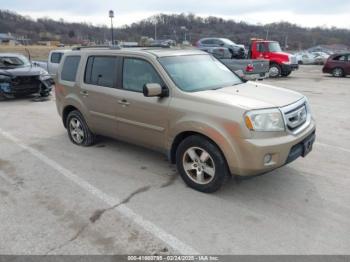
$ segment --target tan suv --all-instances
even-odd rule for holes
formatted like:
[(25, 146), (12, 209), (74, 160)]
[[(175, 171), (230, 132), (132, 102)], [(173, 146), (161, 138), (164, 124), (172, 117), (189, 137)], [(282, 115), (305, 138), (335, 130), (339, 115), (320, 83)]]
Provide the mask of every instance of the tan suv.
[(121, 49), (103, 48), (84, 48), (65, 53), (57, 75), (56, 94), (57, 107), (72, 143), (83, 146), (89, 146), (94, 143), (96, 135), (106, 136), (144, 146), (161, 152), (167, 155), (172, 163), (176, 163), (178, 170), (186, 184), (195, 189), (204, 192), (213, 192), (219, 189), (231, 174), (242, 176), (255, 175), (271, 171), (309, 153), (315, 140), (315, 126), (306, 97), (295, 92), (254, 82), (245, 82), (212, 56), (204, 52), (197, 50), (130, 48)]

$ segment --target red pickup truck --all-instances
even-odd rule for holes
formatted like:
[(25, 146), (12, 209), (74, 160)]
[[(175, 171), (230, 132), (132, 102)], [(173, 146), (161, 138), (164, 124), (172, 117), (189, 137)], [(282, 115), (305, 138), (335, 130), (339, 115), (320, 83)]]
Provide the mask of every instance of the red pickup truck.
[(270, 68), (269, 73), (271, 78), (281, 77), (279, 76), (285, 77), (290, 75), (292, 71), (297, 70), (299, 67), (296, 57), (290, 54), (283, 52), (281, 48), (279, 43), (275, 41), (271, 41), (260, 39), (252, 39), (251, 42), (250, 49), (248, 54), (248, 58), (253, 59), (266, 59), (270, 61)]

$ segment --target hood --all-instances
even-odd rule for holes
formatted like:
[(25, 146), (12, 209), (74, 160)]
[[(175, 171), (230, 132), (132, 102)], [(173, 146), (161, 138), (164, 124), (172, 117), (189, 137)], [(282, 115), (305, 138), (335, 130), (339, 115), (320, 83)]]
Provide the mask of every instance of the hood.
[(291, 104), (305, 97), (302, 94), (286, 89), (264, 84), (252, 82), (247, 82), (236, 86), (226, 87), (221, 89), (215, 90), (211, 90), (194, 93), (198, 96), (214, 102), (222, 103), (234, 106), (239, 106), (247, 110), (258, 109), (270, 108), (277, 107), (283, 107)]
[(2, 74), (10, 76), (35, 76), (44, 75), (48, 74), (45, 70), (39, 67), (34, 67), (36, 66), (29, 67), (29, 66), (27, 67), (21, 67), (10, 69), (0, 69), (0, 74)]
[(288, 53), (282, 52), (274, 52), (273, 55), (273, 57), (286, 58), (288, 58), (289, 59), (292, 55)]

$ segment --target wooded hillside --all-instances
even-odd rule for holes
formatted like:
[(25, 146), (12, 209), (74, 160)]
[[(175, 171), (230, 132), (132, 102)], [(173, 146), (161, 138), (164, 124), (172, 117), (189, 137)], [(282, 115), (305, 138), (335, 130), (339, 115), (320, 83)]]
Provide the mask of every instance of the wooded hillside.
[[(183, 41), (185, 37), (184, 26), (189, 30), (185, 33), (188, 41), (195, 43), (199, 38), (211, 36), (229, 38), (235, 42), (246, 45), (249, 43), (249, 39), (254, 37), (265, 38), (268, 30), (269, 39), (280, 41), (282, 46), (288, 45), (289, 49), (303, 49), (320, 44), (344, 44), (350, 47), (350, 30), (333, 28), (305, 28), (286, 22), (282, 22), (265, 25), (254, 25), (243, 22), (238, 22), (231, 20), (226, 20), (216, 17), (203, 18), (190, 14), (181, 14), (167, 15), (162, 14), (125, 26), (114, 31), (118, 40), (129, 41), (139, 41), (142, 36), (154, 37), (155, 28), (154, 23), (157, 22), (157, 37), (163, 39), (173, 39), (179, 42)], [(44, 18), (36, 20), (16, 14), (10, 11), (0, 10), (0, 33), (11, 33), (19, 37), (29, 38), (33, 41), (46, 40), (57, 40), (67, 44), (78, 44), (85, 40), (101, 43), (111, 38), (110, 30), (107, 26), (101, 27), (94, 26), (86, 23), (68, 23), (62, 20), (56, 21), (48, 18)]]

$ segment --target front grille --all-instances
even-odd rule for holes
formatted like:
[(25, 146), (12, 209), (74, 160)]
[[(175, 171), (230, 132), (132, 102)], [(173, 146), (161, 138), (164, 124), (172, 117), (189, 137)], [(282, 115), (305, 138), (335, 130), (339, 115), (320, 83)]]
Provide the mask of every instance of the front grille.
[(284, 115), (285, 123), (288, 130), (293, 133), (297, 133), (302, 131), (303, 129), (307, 127), (309, 122), (311, 121), (311, 117), (306, 99), (303, 99), (289, 106), (282, 108), (281, 109)]
[(304, 103), (304, 105), (289, 112), (285, 113), (285, 117), (287, 126), (290, 130), (294, 130), (298, 128), (303, 125), (306, 121), (307, 117), (307, 113), (306, 106)]
[(291, 56), (291, 64), (298, 64), (297, 57), (295, 56)]
[(12, 85), (16, 86), (17, 85), (34, 84), (38, 83), (39, 81), (39, 80), (38, 76), (16, 76), (16, 77), (12, 79)]
[(40, 85), (40, 81), (38, 77), (39, 76), (18, 76), (12, 79), (12, 91), (13, 93), (22, 94), (26, 94), (35, 93), (39, 91)]

